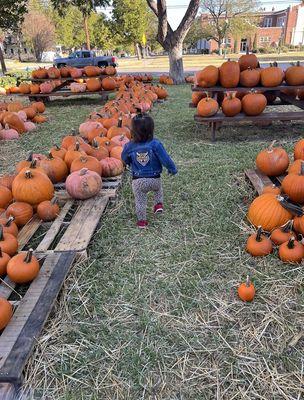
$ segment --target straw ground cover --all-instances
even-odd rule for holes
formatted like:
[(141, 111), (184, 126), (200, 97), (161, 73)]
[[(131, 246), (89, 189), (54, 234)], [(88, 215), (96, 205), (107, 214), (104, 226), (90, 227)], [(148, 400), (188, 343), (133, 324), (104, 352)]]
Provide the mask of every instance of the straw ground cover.
[[(89, 249), (89, 259), (76, 264), (64, 286), (61, 296), (28, 364), (25, 376), (27, 385), (33, 389), (37, 398), (60, 399), (185, 399), (299, 399), (303, 398), (304, 350), (303, 266), (281, 264), (275, 254), (259, 260), (249, 257), (243, 250), (250, 228), (245, 220), (246, 209), (255, 192), (244, 179), (243, 170), (252, 166), (257, 152), (274, 138), (289, 150), (303, 132), (304, 124), (275, 124), (267, 129), (251, 126), (223, 127), (216, 145), (209, 143), (207, 127), (197, 129), (193, 121), (194, 110), (186, 108), (190, 97), (190, 86), (170, 87), (170, 100), (154, 110), (157, 136), (162, 140), (177, 164), (180, 173), (175, 177), (163, 176), (166, 212), (155, 219), (149, 210), (150, 228), (142, 233), (136, 229), (130, 180), (126, 177), (117, 203), (108, 209)], [(94, 104), (80, 106), (70, 101), (68, 107), (54, 105), (48, 108), (52, 123), (44, 126), (38, 135), (32, 135), (15, 145), (14, 153), (21, 148), (43, 150), (59, 136), (81, 122)], [(245, 304), (236, 299), (235, 288), (249, 272), (257, 288), (257, 296), (252, 304)], [(10, 166), (13, 160), (5, 160), (6, 165)]]

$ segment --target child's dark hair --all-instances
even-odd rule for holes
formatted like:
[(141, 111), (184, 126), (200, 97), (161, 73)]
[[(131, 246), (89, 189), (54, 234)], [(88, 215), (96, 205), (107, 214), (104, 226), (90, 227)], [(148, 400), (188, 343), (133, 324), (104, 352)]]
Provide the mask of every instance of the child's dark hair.
[(144, 113), (138, 113), (132, 120), (132, 126), (131, 130), (132, 136), (132, 141), (135, 142), (143, 142), (150, 141), (153, 139), (154, 133), (154, 122), (152, 118), (148, 115)]

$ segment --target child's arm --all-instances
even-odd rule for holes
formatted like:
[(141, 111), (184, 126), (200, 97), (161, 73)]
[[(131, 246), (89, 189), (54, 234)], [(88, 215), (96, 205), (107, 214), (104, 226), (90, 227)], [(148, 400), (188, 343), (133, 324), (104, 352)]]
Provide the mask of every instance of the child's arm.
[(121, 157), (122, 161), (126, 164), (129, 165), (131, 164), (131, 159), (129, 155), (128, 156), (127, 145), (125, 145), (122, 152)]
[(175, 165), (175, 164), (166, 151), (164, 147), (161, 142), (158, 142), (157, 144), (156, 151), (157, 149), (156, 153), (160, 161), (165, 168), (167, 168), (167, 169), (169, 173), (174, 175), (177, 174), (177, 169)]

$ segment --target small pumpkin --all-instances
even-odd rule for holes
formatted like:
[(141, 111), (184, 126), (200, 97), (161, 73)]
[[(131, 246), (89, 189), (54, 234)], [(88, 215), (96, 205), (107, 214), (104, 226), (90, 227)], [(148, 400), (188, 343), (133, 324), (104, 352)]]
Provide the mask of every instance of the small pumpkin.
[(53, 82), (44, 82), (40, 84), (40, 92), (44, 94), (48, 94), (52, 92), (54, 88), (54, 87), (52, 83)]
[(131, 139), (131, 135), (129, 130), (127, 127), (123, 127), (122, 124), (122, 118), (119, 118), (117, 124), (117, 126), (114, 126), (110, 127), (107, 133), (107, 137), (110, 139), (114, 138), (115, 136), (119, 136), (124, 135), (128, 137), (128, 139)]
[(112, 157), (108, 157), (106, 158), (101, 160), (100, 163), (102, 167), (102, 176), (105, 177), (112, 177), (120, 175), (124, 171), (124, 167), (122, 161)]
[(259, 85), (260, 81), (260, 71), (261, 70), (248, 68), (249, 69), (243, 70), (240, 74), (240, 84), (245, 87), (249, 87), (252, 88)]
[(254, 299), (255, 295), (255, 288), (252, 282), (251, 283), (248, 275), (245, 283), (241, 283), (238, 288), (237, 291), (238, 295), (241, 300), (246, 302), (250, 302)]
[(0, 185), (3, 186), (4, 186), (11, 190), (12, 189), (12, 185), (13, 181), (16, 176), (17, 175), (11, 175), (7, 174), (7, 175), (0, 176)]
[(116, 86), (116, 83), (114, 79), (110, 77), (105, 77), (107, 78), (102, 79), (101, 83), (103, 90), (108, 91), (110, 91), (115, 90)]
[(20, 284), (24, 284), (32, 281), (38, 276), (40, 268), (39, 263), (37, 259), (33, 254), (33, 249), (31, 249), (26, 252), (21, 252), (10, 259), (7, 265), (7, 274), (11, 281)]
[(14, 223), (15, 218), (12, 216), (8, 217), (10, 218), (0, 218), (0, 223), (3, 227), (3, 232), (5, 233), (9, 233), (16, 237), (18, 236), (18, 228), (15, 222)]
[(48, 67), (47, 73), (49, 78), (52, 79), (57, 79), (61, 77), (60, 70), (58, 68), (54, 67), (50, 67), (49, 69)]
[[(126, 135), (122, 134), (123, 135), (116, 136), (111, 139), (111, 142), (115, 144), (115, 146), (119, 146), (123, 147), (130, 141), (128, 137)], [(1, 181), (0, 183), (1, 185)]]
[(5, 129), (0, 130), (0, 139), (3, 140), (14, 140), (19, 139), (19, 134), (17, 130), (12, 128), (11, 129), (7, 123), (4, 128)]
[(44, 113), (46, 109), (45, 106), (45, 104), (41, 101), (37, 102), (33, 102), (31, 103), (31, 107), (35, 108), (37, 113)]
[(84, 168), (79, 171), (72, 172), (67, 178), (66, 183), (66, 189), (70, 196), (75, 199), (84, 200), (92, 197), (99, 193), (102, 186), (102, 181), (100, 175), (94, 171), (90, 171)]
[(296, 234), (292, 231), (293, 224), (293, 220), (290, 220), (284, 225), (278, 228), (274, 229), (271, 233), (270, 239), (275, 245), (279, 245), (287, 241), (293, 236)]
[(295, 145), (294, 150), (294, 159), (297, 160), (299, 159), (304, 160), (304, 139), (300, 139)]
[(268, 185), (264, 187), (261, 194), (265, 194), (268, 193), (277, 195), (281, 194), (281, 190), (280, 187), (278, 187), (274, 184), (270, 185)]
[(296, 174), (294, 173), (289, 173), (283, 180), (281, 184), (282, 185), (282, 189), (288, 196), (291, 200), (297, 203), (304, 203), (304, 161), (301, 161), (301, 167), (300, 172)]
[(121, 156), (123, 149), (121, 146), (117, 146), (113, 147), (110, 151), (110, 157), (115, 158), (119, 160), (121, 160)]
[(37, 207), (37, 212), (38, 216), (42, 221), (47, 222), (55, 220), (59, 214), (60, 210), (58, 205), (57, 203), (53, 203), (50, 201), (44, 201), (40, 203), (39, 203)]
[(40, 161), (40, 168), (42, 168), (45, 172), (51, 181), (52, 183), (56, 183), (64, 181), (68, 174), (68, 169), (67, 165), (64, 160), (58, 157), (52, 157), (54, 156), (50, 153), (49, 153), (48, 158), (45, 159)]
[(0, 185), (0, 208), (5, 208), (12, 202), (13, 198), (11, 190), (4, 186)]
[(50, 153), (53, 157), (57, 157), (62, 159), (63, 161), (66, 153), (66, 149), (65, 148), (61, 148), (57, 145), (55, 143), (51, 149), (50, 148)]
[(225, 97), (222, 103), (222, 110), (225, 116), (226, 115), (228, 117), (232, 117), (240, 113), (242, 108), (242, 105), (241, 100), (236, 97), (235, 96), (233, 93), (229, 93), (227, 97)]
[(0, 297), (0, 331), (4, 329), (7, 326), (11, 319), (13, 315), (13, 308), (10, 302), (4, 298)]
[(24, 123), (17, 114), (13, 113), (8, 113), (4, 116), (3, 120), (4, 124), (10, 125), (9, 126), (9, 127), (14, 129), (20, 134), (25, 133), (26, 131)]
[(287, 84), (291, 86), (297, 86), (304, 85), (304, 66), (301, 66), (299, 61), (294, 65), (293, 65), (288, 68), (287, 69), (285, 73), (285, 79)]
[(78, 171), (84, 168), (85, 168), (91, 171), (94, 171), (100, 175), (101, 175), (102, 168), (99, 161), (94, 157), (90, 156), (81, 156), (78, 158), (73, 160), (70, 170), (71, 172)]
[(88, 91), (92, 92), (96, 92), (101, 90), (102, 86), (102, 84), (99, 78), (90, 78), (86, 80), (86, 86)]
[(218, 112), (219, 108), (219, 105), (217, 101), (216, 100), (209, 97), (206, 97), (199, 101), (198, 105), (197, 106), (197, 114), (202, 117), (210, 117), (214, 115)]
[(85, 152), (80, 149), (80, 143), (78, 142), (77, 141), (73, 147), (74, 148), (69, 148), (69, 150), (67, 150), (64, 160), (69, 170), (73, 161), (81, 156), (85, 156), (86, 154)]
[(259, 152), (256, 158), (256, 165), (259, 170), (266, 175), (271, 176), (278, 176), (283, 174), (287, 169), (289, 165), (289, 157), (286, 151), (281, 147), (274, 147), (275, 141), (273, 141), (269, 147), (265, 150)]
[[(101, 160), (107, 157), (109, 157), (109, 154), (110, 148), (108, 148), (102, 144), (101, 144), (98, 142), (97, 141), (98, 138), (95, 138), (92, 143), (92, 151), (93, 149), (91, 156), (95, 157), (97, 160)], [(108, 139), (109, 138), (105, 138), (107, 143), (110, 143)], [(104, 138), (99, 138), (101, 139), (103, 139)]]
[(249, 236), (247, 240), (246, 249), (247, 252), (253, 256), (258, 257), (264, 256), (272, 253), (273, 249), (272, 243), (270, 239), (266, 236), (262, 234), (262, 230), (261, 226), (259, 226), (257, 232)]
[(247, 46), (246, 53), (239, 58), (238, 62), (240, 67), (240, 71), (243, 71), (248, 69), (249, 68), (254, 69), (258, 68), (259, 64), (259, 62), (257, 56), (254, 54), (249, 54), (249, 49)]
[(8, 218), (12, 216), (15, 218), (14, 222), (16, 223), (18, 227), (25, 225), (33, 216), (33, 208), (30, 204), (23, 202), (14, 202), (8, 207), (6, 211), (6, 215)]
[(39, 123), (38, 124), (47, 122), (48, 120), (48, 118), (47, 117), (40, 114), (37, 114), (37, 115), (33, 117), (32, 121), (35, 123)]
[(25, 94), (29, 94), (31, 92), (30, 85), (24, 82), (20, 84), (19, 87), (20, 93)]
[(281, 85), (282, 82), (284, 78), (284, 74), (282, 70), (282, 69), (277, 66), (277, 63), (272, 63), (274, 64), (270, 64), (270, 67), (262, 69), (261, 72), (261, 82), (262, 86), (267, 87), (275, 87)]
[(9, 233), (4, 233), (3, 225), (0, 225), (0, 246), (3, 252), (9, 254), (7, 255), (12, 256), (17, 253), (18, 247), (18, 242), (15, 236)]
[(33, 107), (27, 107), (22, 110), (25, 112), (26, 116), (28, 119), (32, 119), (36, 116), (37, 112), (37, 110)]
[(301, 243), (296, 240), (294, 236), (292, 236), (289, 240), (283, 243), (279, 246), (279, 257), (283, 262), (296, 263), (300, 263), (304, 257), (304, 247)]
[(206, 93), (202, 92), (198, 92), (194, 91), (193, 93), (192, 91), (192, 104), (195, 106), (197, 106), (200, 100), (206, 97)]

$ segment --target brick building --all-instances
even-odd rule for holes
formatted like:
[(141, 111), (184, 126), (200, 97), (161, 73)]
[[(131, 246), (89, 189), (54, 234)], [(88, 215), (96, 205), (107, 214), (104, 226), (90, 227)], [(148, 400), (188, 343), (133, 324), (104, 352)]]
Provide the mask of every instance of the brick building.
[[(224, 41), (222, 47), (226, 46), (243, 53), (248, 45), (251, 50), (256, 42), (256, 48), (273, 46), (271, 47), (277, 47), (281, 42), (281, 45), (294, 46), (304, 45), (304, 4), (300, 4), (295, 6), (291, 6), (283, 10), (275, 11), (276, 10), (269, 11), (261, 10), (256, 15), (259, 21), (258, 26), (255, 33), (237, 40), (237, 44), (232, 36), (228, 36)], [(198, 42), (197, 47), (200, 52), (207, 48), (211, 52), (218, 49), (218, 43), (212, 39), (208, 41), (203, 39)], [(201, 16), (202, 27), (210, 23), (210, 15), (204, 12)]]

